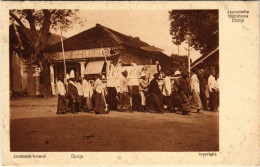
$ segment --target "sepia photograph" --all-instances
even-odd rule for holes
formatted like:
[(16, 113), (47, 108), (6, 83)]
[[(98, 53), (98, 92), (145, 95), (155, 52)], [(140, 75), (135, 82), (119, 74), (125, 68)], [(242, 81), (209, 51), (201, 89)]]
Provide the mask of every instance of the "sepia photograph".
[(9, 70), (10, 112), (10, 152), (17, 152), (154, 152), (184, 152), (219, 151), (219, 111), (219, 98), (220, 94), (219, 85), (219, 15), (219, 9), (201, 10), (180, 9), (164, 10), (96, 10), (66, 9), (10, 9), (9, 14)]
[(47, 166), (51, 165), (62, 166), (202, 166), (259, 166), (260, 148), (259, 114), (260, 102), (259, 9), (259, 1), (97, 1), (7, 1), (1, 2), (0, 29), (1, 33), (0, 66), (1, 84), (0, 100), (1, 124), (1, 161), (3, 166)]

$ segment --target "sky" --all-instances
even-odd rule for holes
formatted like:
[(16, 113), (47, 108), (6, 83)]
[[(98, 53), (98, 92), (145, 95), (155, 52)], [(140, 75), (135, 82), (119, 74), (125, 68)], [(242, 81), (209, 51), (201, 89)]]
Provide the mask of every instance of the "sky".
[[(129, 35), (133, 37), (139, 37), (143, 41), (149, 44), (160, 48), (164, 50), (163, 52), (168, 55), (174, 54), (178, 54), (178, 47), (172, 43), (172, 38), (169, 32), (170, 26), (169, 15), (168, 10), (82, 10), (78, 12), (80, 17), (87, 20), (82, 28), (80, 24), (73, 24), (71, 29), (67, 30), (67, 32), (63, 32), (63, 36), (67, 37), (67, 38), (93, 27), (96, 26), (97, 23), (114, 30), (126, 35)], [(183, 43), (179, 48), (179, 55), (187, 55), (187, 44)], [(201, 56), (200, 52), (193, 49), (191, 51), (191, 58), (193, 61)]]

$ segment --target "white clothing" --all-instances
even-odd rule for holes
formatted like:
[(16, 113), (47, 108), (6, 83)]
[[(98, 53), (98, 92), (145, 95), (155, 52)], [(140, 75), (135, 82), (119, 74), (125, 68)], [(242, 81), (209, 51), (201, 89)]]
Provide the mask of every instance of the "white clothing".
[(123, 93), (128, 92), (128, 87), (127, 78), (123, 77), (124, 78), (120, 78), (120, 84), (119, 89), (120, 87), (120, 93)]
[(165, 96), (170, 96), (171, 94), (171, 80), (169, 76), (166, 76), (164, 80), (163, 81), (163, 89), (162, 94)]
[(219, 91), (219, 77), (216, 81), (216, 90)]
[(81, 83), (79, 82), (76, 83), (77, 87), (78, 93), (79, 96), (83, 96), (83, 92)]
[(88, 81), (84, 79), (82, 83), (83, 95), (85, 97), (91, 98), (93, 94), (93, 89), (90, 83), (89, 81), (88, 83)]
[(141, 105), (144, 106), (146, 105), (146, 98), (144, 94), (144, 91), (140, 91), (139, 94), (141, 98)]
[(75, 78), (75, 73), (73, 69), (70, 71), (70, 78)]
[(95, 89), (97, 93), (103, 93), (101, 92), (105, 93), (103, 92), (104, 88), (103, 83), (99, 78), (95, 81), (94, 86), (94, 91)]
[(162, 91), (163, 84), (163, 80), (157, 80), (158, 85), (160, 90)]
[(66, 76), (66, 80), (67, 80), (71, 77), (70, 76), (67, 72)]
[(198, 78), (196, 74), (193, 74), (191, 78), (191, 91), (194, 90), (198, 93), (200, 93), (200, 84)]
[(212, 89), (216, 89), (216, 81), (214, 76), (210, 75), (208, 79), (209, 92), (212, 92)]
[(63, 82), (59, 81), (57, 82), (57, 86), (58, 94), (59, 94), (63, 96), (66, 94), (66, 90)]

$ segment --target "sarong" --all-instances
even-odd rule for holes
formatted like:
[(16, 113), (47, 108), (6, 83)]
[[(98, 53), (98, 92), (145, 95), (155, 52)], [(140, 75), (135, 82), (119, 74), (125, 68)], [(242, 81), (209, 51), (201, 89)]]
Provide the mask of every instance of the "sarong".
[(216, 110), (217, 108), (218, 103), (217, 105), (218, 101), (217, 92), (213, 89), (211, 93), (210, 91), (209, 104), (210, 110)]
[(191, 110), (190, 106), (190, 102), (188, 97), (185, 93), (181, 91), (180, 94), (181, 109), (185, 111), (189, 111), (188, 112)]
[(88, 110), (91, 110), (93, 108), (92, 99), (92, 98), (87, 97), (85, 98), (86, 100), (86, 104), (85, 105)]
[(129, 95), (126, 91), (125, 93), (120, 93), (119, 96), (120, 110), (129, 110), (127, 109), (131, 110), (130, 96)]
[(58, 95), (57, 111), (57, 113), (66, 113), (67, 108), (67, 104), (65, 96)]
[(207, 110), (208, 108), (207, 99), (206, 90), (201, 90), (200, 95), (201, 100), (204, 110)]
[(216, 108), (220, 107), (219, 106), (219, 93), (220, 92), (216, 91)]
[(141, 104), (142, 106), (146, 106), (147, 102), (146, 101), (146, 93), (148, 93), (144, 91), (140, 91), (139, 93), (141, 100)]
[(202, 105), (199, 93), (193, 89), (192, 92), (191, 107), (196, 109), (200, 109)]
[(79, 96), (78, 98), (79, 108), (82, 108), (84, 105), (84, 97), (83, 96)]
[(162, 102), (163, 98), (154, 93), (151, 93), (150, 96), (150, 108), (151, 106), (152, 110), (158, 111), (156, 112), (162, 112), (162, 113), (164, 112), (163, 108), (163, 104)]
[(106, 109), (106, 106), (103, 95), (101, 93), (95, 92), (94, 95), (94, 99), (95, 105), (93, 109), (96, 113), (97, 114), (107, 114), (109, 111), (104, 110)]
[(180, 106), (180, 96), (178, 92), (172, 92), (171, 99), (172, 104), (173, 108), (178, 108), (179, 110)]
[(163, 104), (169, 108), (173, 107), (172, 106), (171, 100), (171, 96), (163, 96)]
[(70, 103), (70, 111), (73, 113), (79, 112), (79, 105), (78, 98), (77, 97), (71, 96), (69, 100), (70, 100), (69, 105)]
[(116, 108), (119, 103), (119, 101), (117, 95), (117, 91), (115, 87), (108, 87), (108, 98), (107, 102), (108, 104), (108, 108), (111, 110), (116, 110)]

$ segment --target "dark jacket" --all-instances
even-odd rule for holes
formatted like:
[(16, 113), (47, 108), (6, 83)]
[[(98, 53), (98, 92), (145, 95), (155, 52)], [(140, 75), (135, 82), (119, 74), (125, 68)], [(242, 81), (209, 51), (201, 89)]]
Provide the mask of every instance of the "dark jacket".
[(159, 88), (158, 81), (157, 83), (156, 79), (153, 79), (150, 83), (149, 87), (148, 88), (149, 93), (154, 93), (160, 96), (162, 95), (162, 93), (160, 89)]
[(70, 97), (78, 98), (76, 97), (80, 96), (78, 94), (77, 87), (70, 83), (68, 85), (68, 93)]
[(179, 78), (178, 81), (179, 82), (175, 85), (178, 87), (180, 93), (181, 92), (182, 92), (186, 94), (187, 96), (189, 93), (189, 86), (187, 80), (183, 78)]
[(206, 90), (207, 81), (206, 77), (205, 77), (202, 75), (198, 75), (198, 77), (200, 84), (200, 90)]

